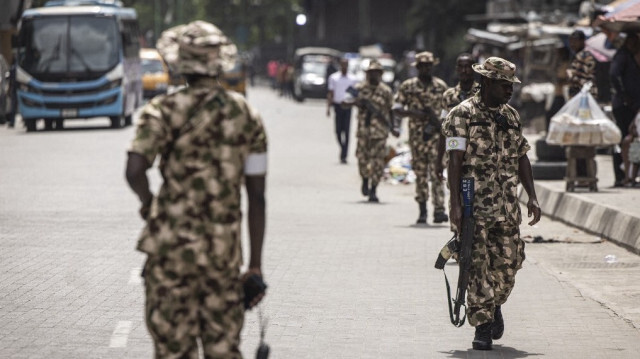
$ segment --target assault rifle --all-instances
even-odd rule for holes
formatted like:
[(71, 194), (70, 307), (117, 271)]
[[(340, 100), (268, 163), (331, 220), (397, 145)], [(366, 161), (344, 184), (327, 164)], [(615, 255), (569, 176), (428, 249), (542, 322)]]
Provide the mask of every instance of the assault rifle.
[[(360, 99), (360, 100), (366, 111), (365, 122), (365, 126), (368, 127), (371, 125), (371, 120), (372, 116), (382, 119), (387, 126), (394, 135), (398, 132), (395, 125), (394, 121), (390, 118), (389, 114), (386, 115), (377, 109), (371, 101), (367, 99)], [(359, 90), (353, 87), (349, 87), (346, 91), (355, 99), (357, 99), (359, 92)]]
[(474, 178), (462, 178), (461, 184), (462, 190), (463, 213), (462, 228), (442, 249), (435, 264), (435, 268), (444, 270), (445, 263), (452, 255), (457, 254), (457, 259), (459, 266), (459, 272), (456, 296), (453, 300), (451, 297), (451, 292), (449, 283), (445, 273), (445, 280), (448, 298), (448, 304), (450, 319), (454, 326), (459, 327), (464, 324), (466, 317), (466, 312), (460, 319), (460, 310), (463, 306), (466, 310), (465, 297), (469, 280), (471, 265), (472, 248), (474, 240), (475, 221), (473, 215)]
[(427, 123), (423, 129), (423, 141), (428, 141), (434, 134), (438, 133), (441, 129), (441, 123), (439, 118), (433, 110), (429, 107), (422, 111), (424, 111), (426, 115), (427, 119)]

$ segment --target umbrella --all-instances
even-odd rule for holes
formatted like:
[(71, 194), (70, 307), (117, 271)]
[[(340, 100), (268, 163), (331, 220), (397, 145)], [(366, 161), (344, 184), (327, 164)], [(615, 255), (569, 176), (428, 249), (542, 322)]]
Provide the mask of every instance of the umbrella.
[(631, 0), (615, 8), (615, 10), (603, 16), (599, 16), (593, 23), (594, 26), (600, 26), (611, 31), (620, 32), (640, 32), (640, 0)]

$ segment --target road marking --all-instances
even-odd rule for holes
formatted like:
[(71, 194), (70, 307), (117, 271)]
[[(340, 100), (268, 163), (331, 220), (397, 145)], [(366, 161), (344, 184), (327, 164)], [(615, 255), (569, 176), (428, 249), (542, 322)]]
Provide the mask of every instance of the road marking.
[(128, 283), (130, 285), (138, 285), (142, 284), (142, 279), (141, 274), (142, 268), (133, 268), (130, 273), (130, 277)]
[(109, 348), (122, 348), (126, 347), (128, 336), (131, 330), (132, 325), (132, 321), (119, 321), (115, 328), (110, 340)]

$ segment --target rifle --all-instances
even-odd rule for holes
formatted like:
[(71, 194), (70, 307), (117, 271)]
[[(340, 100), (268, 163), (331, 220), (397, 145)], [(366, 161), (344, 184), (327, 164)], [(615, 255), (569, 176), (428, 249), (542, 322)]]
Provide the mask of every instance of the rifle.
[[(382, 119), (392, 133), (393, 131), (394, 133), (395, 125), (393, 120), (389, 120), (389, 116), (384, 114), (376, 108), (374, 104), (368, 99), (361, 98), (361, 100), (364, 107), (366, 111), (365, 120), (365, 126), (368, 127), (370, 126), (372, 116)], [(349, 87), (346, 91), (354, 98), (357, 98), (360, 91), (353, 87)]]
[[(466, 310), (465, 297), (469, 280), (471, 265), (472, 248), (474, 240), (475, 221), (473, 215), (474, 179), (468, 177), (461, 180), (463, 209), (462, 230), (453, 237), (442, 249), (435, 264), (435, 269), (442, 269), (445, 277), (448, 299), (448, 303), (450, 319), (454, 326), (459, 327), (464, 324), (466, 317)], [(444, 268), (446, 261), (454, 254), (458, 254), (459, 273), (456, 293), (456, 297), (452, 300), (450, 287)], [(465, 313), (460, 319), (460, 311), (461, 307), (465, 307)]]
[(432, 109), (429, 107), (422, 111), (426, 111), (427, 122), (423, 130), (423, 141), (428, 141), (433, 135), (441, 130), (441, 123), (438, 117)]

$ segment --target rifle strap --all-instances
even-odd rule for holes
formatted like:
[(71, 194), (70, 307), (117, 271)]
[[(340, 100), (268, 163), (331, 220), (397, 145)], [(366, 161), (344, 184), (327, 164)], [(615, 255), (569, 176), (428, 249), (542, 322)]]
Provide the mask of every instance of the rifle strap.
[(448, 304), (450, 319), (452, 324), (457, 327), (461, 327), (465, 323), (466, 315), (466, 304), (462, 304), (465, 310), (462, 319), (457, 320), (453, 318), (460, 318), (459, 313), (460, 312), (454, 313), (453, 304), (454, 300), (452, 299), (450, 285), (444, 269), (443, 267), (443, 272), (445, 279), (447, 293), (448, 299)]

